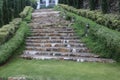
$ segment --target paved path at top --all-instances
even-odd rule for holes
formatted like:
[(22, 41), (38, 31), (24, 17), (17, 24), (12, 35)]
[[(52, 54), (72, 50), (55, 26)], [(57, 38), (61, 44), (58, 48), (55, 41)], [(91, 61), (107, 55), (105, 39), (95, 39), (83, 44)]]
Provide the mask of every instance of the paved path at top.
[(32, 15), (33, 19), (31, 23), (30, 22), (31, 30), (31, 36), (27, 37), (26, 42), (26, 50), (23, 52), (25, 53), (20, 56), (27, 59), (43, 59), (41, 60), (48, 59), (65, 60), (70, 60), (80, 62), (113, 62), (113, 60), (109, 59), (107, 59), (99, 58), (99, 56), (94, 54), (90, 53), (90, 51), (82, 41), (80, 41), (79, 37), (75, 35), (74, 29), (73, 29), (70, 27), (67, 26), (71, 23), (70, 22), (65, 20), (60, 17), (60, 13), (59, 11), (55, 11), (51, 9), (43, 9), (39, 10), (36, 10)]

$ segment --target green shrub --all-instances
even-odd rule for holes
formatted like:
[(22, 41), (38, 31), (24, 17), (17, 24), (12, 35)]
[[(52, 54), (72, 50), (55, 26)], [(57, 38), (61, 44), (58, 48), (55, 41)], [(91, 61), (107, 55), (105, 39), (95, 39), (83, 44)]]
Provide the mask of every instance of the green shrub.
[(12, 38), (7, 42), (4, 44), (0, 46), (0, 64), (2, 64), (7, 61), (9, 57), (13, 55), (13, 53), (21, 44), (21, 42), (22, 44), (24, 40), (28, 30), (29, 29), (27, 23), (26, 22), (22, 22), (20, 25), (20, 27), (17, 31), (15, 35), (12, 37), (14, 38)]
[(13, 19), (10, 23), (11, 24), (19, 25), (22, 20), (21, 18), (17, 18)]
[(19, 17), (25, 18), (27, 15), (31, 7), (30, 6), (26, 6), (23, 11), (19, 14), (21, 16)]
[(0, 44), (2, 44), (2, 42), (5, 42), (8, 36), (9, 35), (7, 31), (5, 32), (0, 32)]
[(31, 21), (33, 8), (31, 7), (27, 15), (24, 19), (25, 21), (30, 22)]
[(92, 11), (84, 9), (77, 9), (67, 5), (60, 4), (57, 6), (59, 6), (64, 9), (68, 11), (72, 12), (79, 15), (90, 19), (98, 23), (99, 24), (107, 27), (114, 30), (120, 31), (120, 19), (119, 21), (120, 17), (119, 15), (107, 14), (102, 14), (101, 12), (97, 11)]
[[(120, 61), (120, 32), (113, 30), (110, 29), (104, 26), (98, 24), (89, 19), (82, 17), (68, 11), (63, 8), (59, 8), (59, 10), (61, 10), (65, 12), (67, 16), (71, 17), (70, 16), (75, 18), (75, 24), (76, 22), (80, 24), (78, 25), (80, 28), (80, 25), (83, 26), (80, 30), (84, 30), (81, 32), (84, 32), (85, 25), (89, 23), (90, 25), (90, 29), (89, 36), (87, 36), (91, 38), (90, 39), (98, 43), (99, 43), (99, 44), (95, 46), (93, 44), (95, 43), (92, 43), (93, 47), (90, 49), (97, 53), (101, 55), (103, 57), (112, 58), (118, 61)], [(83, 33), (81, 34), (82, 33), (78, 33), (81, 37)], [(90, 43), (89, 42), (86, 41), (86, 43)], [(99, 22), (102, 22), (102, 18), (101, 21)], [(92, 45), (90, 44), (90, 45), (88, 44), (90, 46)], [(108, 23), (110, 23), (109, 21)]]
[(22, 19), (20, 18), (15, 18), (17, 19), (13, 19), (12, 23), (11, 21), (10, 24), (5, 25), (1, 28), (0, 29), (0, 44), (2, 44), (13, 36), (16, 31), (19, 27), (20, 22), (21, 24)]

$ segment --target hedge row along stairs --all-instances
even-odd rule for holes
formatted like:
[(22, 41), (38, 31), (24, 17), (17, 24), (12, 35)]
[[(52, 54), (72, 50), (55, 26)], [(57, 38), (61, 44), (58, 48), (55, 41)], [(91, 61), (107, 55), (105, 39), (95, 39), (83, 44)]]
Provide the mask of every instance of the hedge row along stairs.
[(23, 52), (25, 53), (20, 56), (23, 58), (28, 59), (47, 60), (51, 59), (62, 60), (68, 60), (80, 62), (114, 62), (113, 60), (109, 59), (104, 59), (99, 57), (99, 55), (97, 55), (90, 53), (90, 51), (86, 46), (79, 38), (79, 37), (75, 35), (74, 29), (71, 28), (69, 24), (71, 24), (71, 22), (67, 21), (60, 17), (60, 13), (59, 11), (55, 11), (51, 9), (43, 9), (39, 10), (36, 10), (32, 15), (33, 19), (31, 23), (30, 22), (31, 30), (31, 34), (26, 40), (26, 50)]

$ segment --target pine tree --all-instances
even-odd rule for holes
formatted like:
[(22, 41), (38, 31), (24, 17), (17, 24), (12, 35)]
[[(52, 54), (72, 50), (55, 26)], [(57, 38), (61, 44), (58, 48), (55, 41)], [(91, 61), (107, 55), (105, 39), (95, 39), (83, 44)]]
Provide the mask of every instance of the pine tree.
[(120, 0), (118, 0), (119, 6), (118, 5), (119, 9), (119, 14), (120, 12)]
[(96, 5), (95, 0), (89, 0), (89, 6), (90, 10), (95, 10), (96, 6), (95, 7), (95, 3)]
[(108, 13), (108, 0), (101, 0), (101, 6), (102, 12), (105, 13), (103, 14)]
[(76, 8), (81, 9), (79, 8), (83, 8), (83, 0), (77, 0), (77, 4), (76, 2), (77, 6)]

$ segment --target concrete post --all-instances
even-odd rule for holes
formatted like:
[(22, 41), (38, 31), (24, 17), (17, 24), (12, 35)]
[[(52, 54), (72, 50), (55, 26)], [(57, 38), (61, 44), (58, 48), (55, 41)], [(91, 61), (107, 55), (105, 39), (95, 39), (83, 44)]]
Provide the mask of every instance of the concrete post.
[(40, 2), (37, 2), (38, 6), (37, 4), (37, 9), (40, 9)]
[(58, 0), (55, 0), (55, 5), (58, 5)]
[(49, 5), (49, 0), (46, 0), (46, 7), (50, 6)]

